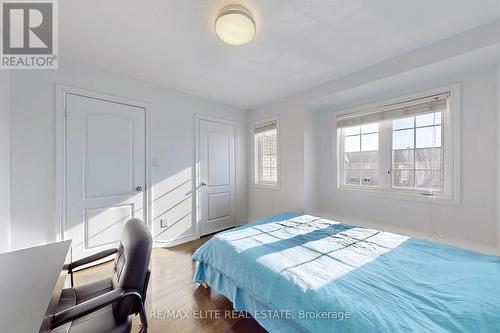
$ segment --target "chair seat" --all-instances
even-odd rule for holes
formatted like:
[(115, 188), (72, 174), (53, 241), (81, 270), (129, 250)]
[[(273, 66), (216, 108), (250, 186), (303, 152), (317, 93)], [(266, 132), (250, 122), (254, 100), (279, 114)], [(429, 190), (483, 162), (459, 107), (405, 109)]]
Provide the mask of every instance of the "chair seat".
[[(51, 333), (128, 333), (131, 329), (131, 319), (130, 315), (124, 322), (117, 322), (113, 315), (112, 305), (110, 305), (72, 322), (61, 326), (51, 331)], [(109, 278), (73, 288), (63, 289), (61, 295), (59, 303), (57, 307), (57, 312), (59, 312), (108, 292), (113, 290), (112, 285), (112, 280)]]
[(57, 308), (56, 312), (59, 312), (86, 301), (113, 290), (112, 284), (112, 280), (108, 278), (73, 288), (67, 288), (62, 290), (59, 302)]
[(76, 305), (86, 301), (113, 290), (113, 287), (111, 278), (107, 278), (100, 280), (94, 282), (79, 286), (74, 288), (74, 292), (76, 299)]
[(61, 326), (51, 331), (51, 333), (130, 333), (132, 326), (132, 320), (130, 315), (124, 322), (117, 322), (114, 317), (113, 314), (112, 306), (110, 305), (72, 322)]

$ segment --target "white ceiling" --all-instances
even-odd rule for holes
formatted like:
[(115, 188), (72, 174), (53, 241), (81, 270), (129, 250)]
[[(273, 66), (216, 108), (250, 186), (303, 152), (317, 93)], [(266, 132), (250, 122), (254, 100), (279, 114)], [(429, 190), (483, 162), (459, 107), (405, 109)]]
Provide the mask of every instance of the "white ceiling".
[[(171, 87), (240, 108), (251, 108), (333, 79), (500, 18), (500, 0), (256, 0), (252, 1), (200, 0), (87, 0), (83, 1), (60, 1), (61, 55), (93, 65), (165, 86)], [(237, 47), (227, 46), (218, 40), (213, 30), (214, 19), (219, 9), (229, 4), (242, 4), (253, 13), (257, 26), (257, 37), (248, 45)]]

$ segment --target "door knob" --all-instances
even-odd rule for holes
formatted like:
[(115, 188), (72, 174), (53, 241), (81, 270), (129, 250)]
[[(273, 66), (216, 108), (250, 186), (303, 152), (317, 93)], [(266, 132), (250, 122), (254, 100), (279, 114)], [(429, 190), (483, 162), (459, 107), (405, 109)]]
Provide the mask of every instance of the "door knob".
[(142, 192), (142, 190), (143, 190), (141, 186), (137, 186), (136, 189), (137, 192)]
[(201, 184), (201, 186), (207, 186), (206, 182), (202, 181)]

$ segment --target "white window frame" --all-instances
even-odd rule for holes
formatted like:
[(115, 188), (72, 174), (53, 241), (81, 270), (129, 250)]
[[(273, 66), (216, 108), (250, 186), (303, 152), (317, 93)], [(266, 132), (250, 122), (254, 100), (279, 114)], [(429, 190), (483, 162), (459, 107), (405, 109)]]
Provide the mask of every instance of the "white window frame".
[[(251, 173), (252, 181), (253, 186), (257, 188), (277, 190), (280, 190), (281, 180), (281, 174), (280, 141), (280, 125), (279, 116), (274, 116), (256, 121), (251, 124), (250, 133), (251, 137), (250, 140), (252, 144), (253, 156), (253, 160)], [(272, 122), (276, 122), (277, 142), (277, 183), (260, 181), (257, 178), (257, 173), (259, 165), (260, 155), (258, 149), (255, 145), (255, 130), (256, 128)]]
[[(460, 179), (461, 172), (460, 167), (461, 137), (460, 133), (461, 123), (460, 83), (410, 94), (393, 99), (381, 101), (339, 111), (334, 113), (333, 121), (334, 135), (336, 142), (336, 148), (335, 155), (337, 163), (337, 189), (343, 191), (353, 191), (357, 193), (386, 198), (426, 202), (430, 201), (443, 204), (460, 205)], [(344, 144), (341, 130), (337, 126), (337, 118), (341, 116), (371, 112), (391, 105), (446, 93), (450, 93), (449, 106), (442, 118), (442, 142), (444, 162), (444, 191), (431, 194), (427, 191), (396, 189), (392, 188), (392, 174), (379, 179), (379, 187), (344, 184)], [(392, 153), (392, 132), (388, 122), (381, 122), (379, 126), (379, 147), (386, 147), (387, 156), (380, 155), (379, 168), (381, 176), (383, 169), (386, 173), (391, 169)]]

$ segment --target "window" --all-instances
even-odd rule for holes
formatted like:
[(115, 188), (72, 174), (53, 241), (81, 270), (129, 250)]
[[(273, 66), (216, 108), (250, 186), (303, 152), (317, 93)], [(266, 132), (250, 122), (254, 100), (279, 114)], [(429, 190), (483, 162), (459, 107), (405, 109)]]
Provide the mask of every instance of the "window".
[(279, 183), (278, 139), (278, 127), (277, 120), (273, 120), (268, 122), (259, 124), (254, 126), (254, 138), (255, 160), (255, 184), (271, 187), (277, 187)]
[(452, 168), (459, 164), (453, 161), (453, 127), (453, 121), (451, 106), (451, 91), (424, 97), (413, 98), (404, 102), (379, 106), (367, 111), (342, 115), (337, 117), (338, 147), (338, 187), (344, 188), (381, 191), (387, 192), (425, 195), (451, 200), (453, 196), (453, 179), (452, 175), (458, 172)]

